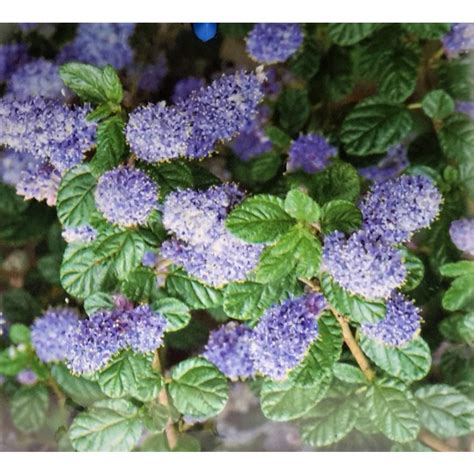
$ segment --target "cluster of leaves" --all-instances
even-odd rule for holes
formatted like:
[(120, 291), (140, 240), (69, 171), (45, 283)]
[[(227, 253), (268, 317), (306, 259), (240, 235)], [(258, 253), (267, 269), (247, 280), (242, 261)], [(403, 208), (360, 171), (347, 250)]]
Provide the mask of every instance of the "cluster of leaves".
[[(119, 75), (110, 67), (101, 68), (82, 64), (67, 64), (60, 69), (64, 82), (81, 99), (96, 105), (89, 118), (98, 122), (97, 144), (92, 157), (63, 176), (57, 199), (57, 218), (63, 228), (91, 224), (98, 230), (98, 238), (91, 243), (60, 243), (60, 227), (44, 206), (25, 203), (7, 186), (0, 186), (1, 242), (6, 245), (28, 243), (38, 255), (21, 289), (11, 289), (3, 295), (2, 308), (10, 323), (8, 347), (0, 351), (0, 374), (12, 378), (24, 369), (32, 369), (38, 377), (36, 385), (19, 387), (12, 379), (2, 387), (11, 400), (11, 420), (20, 431), (35, 432), (52, 423), (60, 449), (91, 450), (199, 450), (199, 426), (225, 409), (229, 380), (212, 364), (196, 354), (207, 339), (209, 329), (232, 318), (254, 327), (268, 307), (305, 291), (305, 287), (320, 288), (331, 307), (319, 318), (319, 333), (302, 362), (281, 382), (259, 376), (251, 387), (259, 397), (263, 414), (270, 420), (295, 422), (305, 443), (317, 449), (336, 444), (353, 434), (389, 441), (393, 450), (425, 450), (426, 432), (443, 439), (455, 437), (459, 449), (474, 429), (474, 262), (460, 259), (448, 236), (450, 222), (462, 215), (473, 192), (474, 123), (465, 115), (455, 112), (455, 100), (473, 100), (469, 72), (473, 58), (463, 57), (448, 61), (436, 53), (440, 38), (448, 29), (448, 25), (305, 24), (305, 43), (301, 51), (284, 65), (295, 77), (269, 106), (273, 115), (266, 130), (273, 149), (247, 162), (240, 161), (224, 146), (221, 151), (233, 179), (247, 189), (249, 196), (229, 214), (225, 224), (232, 234), (247, 242), (267, 244), (257, 268), (246, 281), (235, 282), (218, 289), (206, 285), (175, 266), (168, 269), (164, 286), (157, 286), (157, 270), (141, 265), (146, 250), (157, 251), (167, 235), (156, 210), (144, 226), (120, 228), (107, 223), (96, 208), (93, 194), (100, 175), (131, 158), (123, 131), (128, 116)], [(379, 322), (385, 315), (385, 304), (349, 294), (320, 269), (323, 237), (336, 229), (348, 234), (360, 227), (362, 218), (356, 203), (368, 186), (356, 169), (371, 163), (409, 136), (415, 136), (409, 148), (410, 166), (407, 173), (424, 174), (435, 180), (445, 199), (442, 212), (434, 226), (419, 236), (412, 250), (405, 250), (405, 261), (409, 274), (402, 291), (426, 309), (423, 333), (401, 348), (387, 347), (356, 332), (356, 342), (373, 368), (362, 370), (344, 343), (346, 329), (357, 331), (361, 324)], [(62, 364), (46, 366), (37, 359), (31, 345), (28, 323), (46, 306), (62, 300), (66, 292), (88, 315), (114, 305), (113, 295), (121, 293), (135, 303), (148, 303), (167, 318), (166, 357), (123, 352), (95, 376), (76, 377)], [(302, 132), (321, 130), (339, 144), (339, 156), (325, 169), (317, 174), (283, 173), (290, 142)], [(220, 181), (201, 163), (179, 160), (142, 167), (159, 186), (160, 200), (175, 189), (205, 188)], [(248, 30), (247, 25), (228, 25), (220, 32), (226, 37), (241, 39)], [(50, 421), (47, 415), (52, 409), (48, 391), (57, 395), (61, 414)], [(185, 420), (194, 420), (192, 437)], [(341, 328), (340, 319), (347, 320), (348, 327)], [(41, 294), (39, 302), (30, 293)]]

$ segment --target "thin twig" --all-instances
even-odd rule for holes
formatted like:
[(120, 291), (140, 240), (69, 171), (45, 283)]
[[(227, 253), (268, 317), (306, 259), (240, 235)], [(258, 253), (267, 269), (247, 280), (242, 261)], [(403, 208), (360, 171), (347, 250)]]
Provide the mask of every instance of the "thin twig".
[[(174, 450), (177, 445), (177, 434), (171, 417), (169, 417), (165, 430), (166, 435), (170, 450)], [(166, 385), (164, 384), (158, 395), (158, 400), (160, 404), (166, 407), (169, 407), (169, 402), (167, 390)], [(152, 367), (154, 371), (162, 373), (161, 364), (158, 349), (154, 355), (152, 363)]]

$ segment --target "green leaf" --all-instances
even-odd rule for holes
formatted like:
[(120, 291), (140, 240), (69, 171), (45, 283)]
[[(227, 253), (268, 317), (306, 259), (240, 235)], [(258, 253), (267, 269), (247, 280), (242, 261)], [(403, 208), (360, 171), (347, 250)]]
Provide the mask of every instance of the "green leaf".
[(91, 247), (83, 246), (75, 244), (70, 244), (66, 249), (64, 255), (60, 273), (61, 283), (64, 289), (70, 294), (75, 297), (84, 299), (93, 293), (99, 290), (105, 279), (107, 272), (107, 267), (97, 257), (94, 251)]
[(282, 157), (277, 153), (271, 151), (259, 155), (251, 160), (248, 164), (249, 174), (251, 182), (256, 183), (264, 183), (274, 178), (277, 174), (282, 163)]
[(139, 233), (133, 230), (125, 229), (120, 229), (107, 234), (98, 239), (95, 244), (97, 256), (101, 259), (110, 261), (119, 279), (123, 280), (137, 267), (141, 264), (145, 249), (145, 245)]
[(355, 44), (366, 38), (379, 28), (380, 28), (380, 24), (374, 23), (331, 23), (328, 28), (328, 34), (332, 41), (337, 44), (343, 46), (347, 46)]
[(30, 354), (27, 352), (17, 350), (12, 347), (0, 351), (0, 374), (7, 376), (13, 376), (17, 375), (20, 371), (29, 367), (31, 359)]
[(96, 142), (97, 144), (96, 152), (90, 163), (91, 168), (96, 175), (100, 175), (106, 171), (116, 167), (121, 163), (125, 156), (127, 149), (124, 134), (124, 130), (125, 124), (123, 119), (118, 116), (113, 116), (102, 122), (97, 126)]
[(318, 204), (304, 192), (298, 189), (291, 189), (288, 193), (284, 202), (285, 211), (291, 216), (299, 221), (310, 223), (316, 222), (320, 219), (321, 210)]
[(439, 327), (440, 331), (445, 338), (455, 342), (462, 342), (474, 346), (474, 311), (466, 314), (454, 314), (443, 320), (441, 322)]
[(31, 341), (30, 329), (26, 325), (18, 323), (10, 325), (9, 334), (9, 338), (13, 344), (27, 344)]
[(265, 128), (265, 133), (272, 143), (274, 147), (275, 147), (281, 150), (286, 150), (290, 146), (291, 142), (291, 137), (287, 135), (284, 131), (274, 125), (270, 125)]
[(260, 397), (261, 409), (265, 416), (270, 419), (276, 421), (286, 421), (295, 419), (301, 417), (317, 404), (325, 395), (330, 385), (331, 377), (326, 375), (307, 388), (295, 385), (291, 379), (280, 382), (268, 380), (264, 381), (261, 388)]
[(130, 299), (137, 302), (144, 302), (148, 301), (157, 285), (156, 274), (151, 269), (145, 268), (138, 268), (129, 274), (126, 281), (121, 282), (121, 291)]
[(388, 50), (377, 58), (377, 75), (380, 79), (379, 84), (379, 95), (382, 97), (394, 102), (403, 102), (414, 92), (417, 79), (417, 72), (419, 61), (419, 55), (406, 47), (396, 47), (398, 48)]
[(88, 406), (106, 397), (97, 383), (89, 380), (83, 377), (73, 375), (64, 365), (56, 364), (51, 369), (51, 374), (59, 386), (66, 394), (70, 398), (76, 403), (82, 406)]
[(130, 451), (137, 445), (142, 435), (143, 429), (142, 423), (139, 417), (139, 412), (137, 407), (129, 401), (120, 399), (110, 399), (97, 402), (86, 411), (76, 416), (69, 429), (70, 439), (73, 446), (77, 451)]
[(350, 364), (346, 363), (339, 362), (334, 365), (333, 370), (334, 376), (338, 379), (344, 382), (352, 384), (366, 384), (367, 380), (364, 375), (362, 371), (358, 368)]
[(314, 175), (312, 182), (313, 186), (311, 190), (312, 195), (318, 203), (324, 204), (334, 200), (342, 200), (354, 202), (358, 198), (360, 191), (360, 178), (355, 168), (351, 165), (347, 163), (339, 162)]
[(16, 428), (23, 432), (30, 433), (38, 431), (42, 427), (46, 420), (46, 416), (49, 404), (49, 398), (47, 389), (41, 385), (35, 385), (31, 387), (22, 387), (12, 396), (11, 403), (11, 414), (12, 420)]
[(95, 205), (94, 194), (96, 183), (96, 179), (91, 173), (87, 165), (73, 167), (62, 179), (58, 192), (57, 201), (57, 209), (58, 217), (63, 226), (72, 227), (89, 223), (91, 215), (96, 211)]
[(169, 392), (172, 398), (174, 405), (180, 413), (190, 416), (200, 418), (206, 418), (214, 416), (221, 412), (227, 402), (228, 396), (228, 390), (227, 383), (225, 378), (214, 365), (202, 358), (190, 358), (176, 365), (172, 370), (171, 375), (172, 380), (169, 386)]
[(296, 225), (288, 232), (279, 239), (274, 245), (266, 247), (262, 253), (259, 264), (256, 271), (256, 280), (262, 283), (266, 283), (280, 279), (293, 272), (298, 276), (311, 278), (318, 272), (322, 251), (320, 242), (311, 233), (308, 229)]
[(339, 230), (346, 233), (350, 233), (359, 228), (362, 222), (362, 215), (359, 209), (352, 202), (343, 200), (334, 200), (325, 204), (322, 209), (321, 226), (322, 231), (326, 234), (330, 233), (336, 230)]
[(313, 385), (323, 378), (331, 378), (332, 370), (333, 366), (341, 356), (342, 348), (342, 336), (340, 327), (338, 323), (331, 313), (326, 312), (318, 318), (318, 337), (311, 345), (303, 361), (289, 373), (293, 383), (298, 386), (307, 387)]
[(425, 95), (422, 102), (422, 106), (423, 110), (430, 118), (435, 119), (441, 120), (445, 118), (455, 111), (455, 104), (453, 99), (445, 91), (438, 89), (440, 90), (434, 90)]
[(474, 304), (474, 280), (471, 273), (457, 278), (453, 281), (449, 289), (445, 293), (442, 300), (442, 304), (444, 308), (450, 311), (454, 311), (462, 309), (471, 309)]
[(303, 128), (310, 115), (310, 104), (307, 92), (305, 90), (297, 89), (286, 89), (279, 97), (276, 105), (276, 109), (278, 114), (278, 122), (281, 128), (290, 135), (295, 135)]
[(438, 131), (438, 137), (442, 149), (448, 158), (462, 162), (469, 162), (472, 157), (472, 151), (474, 148), (474, 123), (467, 115), (460, 113), (454, 113), (444, 120), (442, 127)]
[(367, 401), (373, 422), (391, 441), (404, 442), (412, 441), (417, 437), (420, 427), (417, 411), (416, 401), (412, 394), (408, 391), (404, 385), (393, 380), (380, 379), (374, 382), (369, 388), (367, 395)]
[(450, 27), (450, 23), (404, 23), (400, 26), (405, 30), (418, 36), (423, 39), (436, 39), (440, 38), (449, 31)]
[(112, 295), (102, 292), (98, 292), (92, 294), (85, 299), (84, 304), (84, 309), (86, 313), (90, 316), (94, 313), (100, 310), (107, 309), (112, 309), (116, 306)]
[(474, 402), (454, 388), (447, 385), (434, 385), (421, 387), (414, 393), (418, 403), (418, 411), (422, 425), (433, 434), (441, 438), (446, 438), (467, 435), (474, 430)]
[(334, 398), (324, 400), (309, 412), (301, 424), (301, 436), (304, 442), (314, 447), (323, 447), (337, 442), (346, 436), (354, 427), (357, 417), (357, 407), (352, 399), (339, 399)]
[(151, 356), (146, 356), (124, 352), (112, 361), (107, 368), (100, 373), (98, 379), (98, 383), (102, 391), (110, 398), (121, 398), (132, 397), (144, 402), (149, 401), (157, 397), (162, 385), (162, 381), (160, 375), (154, 372), (151, 367)]
[(469, 275), (474, 276), (474, 261), (463, 260), (458, 262), (443, 264), (439, 269), (441, 275), (448, 277), (452, 277), (467, 276)]
[(60, 284), (60, 269), (62, 258), (62, 256), (57, 254), (51, 254), (39, 258), (37, 262), (37, 266), (38, 270), (45, 281), (52, 285), (59, 286)]
[(343, 122), (341, 130), (341, 140), (344, 144), (347, 152), (358, 156), (362, 156), (379, 153), (385, 153), (391, 146), (400, 142), (411, 130), (413, 122), (409, 112), (405, 107), (389, 103), (385, 103), (378, 101), (364, 101), (355, 106)]
[(407, 275), (404, 283), (401, 289), (405, 292), (411, 291), (417, 287), (422, 282), (424, 275), (425, 270), (423, 262), (411, 252), (407, 251), (404, 251), (404, 264), (407, 271)]
[(166, 281), (166, 290), (172, 295), (183, 299), (190, 309), (214, 308), (222, 306), (223, 302), (223, 296), (222, 291), (205, 285), (197, 280), (186, 274), (184, 271), (176, 270), (169, 274), (168, 275)]
[(158, 312), (164, 316), (167, 319), (168, 323), (166, 327), (166, 332), (172, 332), (177, 331), (185, 327), (189, 324), (191, 317), (188, 307), (181, 301), (175, 298), (161, 298), (152, 304), (153, 310)]
[(352, 320), (358, 323), (368, 323), (372, 324), (378, 322), (385, 317), (386, 309), (383, 301), (368, 301), (359, 296), (350, 294), (343, 289), (328, 275), (324, 274), (320, 280), (322, 290), (329, 303), (335, 307), (338, 311)]
[(16, 216), (21, 213), (25, 211), (28, 207), (28, 201), (24, 200), (22, 196), (17, 195), (13, 187), (3, 183), (0, 183), (0, 216)]
[(359, 343), (361, 348), (374, 363), (391, 375), (407, 382), (411, 382), (421, 379), (427, 375), (431, 366), (431, 354), (430, 349), (426, 342), (419, 336), (402, 347), (391, 347), (361, 335)]
[(294, 220), (284, 209), (284, 201), (280, 198), (270, 195), (258, 195), (246, 199), (231, 212), (226, 220), (226, 227), (236, 236), (246, 241), (254, 243), (259, 243), (273, 241), (292, 227)]
[(65, 84), (81, 98), (86, 101), (97, 103), (111, 102), (118, 105), (122, 100), (123, 96), (123, 92), (119, 77), (115, 71), (111, 66), (106, 66), (102, 68), (86, 64), (72, 62), (60, 66), (60, 75)]
[(289, 67), (293, 73), (305, 80), (309, 80), (315, 76), (319, 69), (321, 56), (314, 41), (309, 40), (304, 43), (303, 48), (300, 53), (293, 56), (290, 61)]
[(155, 179), (159, 187), (160, 196), (164, 197), (171, 192), (181, 189), (192, 187), (194, 183), (192, 172), (187, 165), (179, 161), (175, 161), (168, 163), (163, 163), (156, 167), (149, 167), (145, 168), (150, 171), (151, 176)]

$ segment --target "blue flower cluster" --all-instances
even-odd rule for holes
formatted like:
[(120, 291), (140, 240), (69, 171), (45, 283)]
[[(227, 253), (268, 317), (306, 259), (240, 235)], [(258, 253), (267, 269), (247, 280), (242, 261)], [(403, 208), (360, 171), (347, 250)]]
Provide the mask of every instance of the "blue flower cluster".
[(61, 181), (62, 173), (56, 169), (53, 165), (46, 160), (33, 160), (28, 167), (21, 172), (19, 180), (16, 184), (16, 188), (17, 194), (23, 196), (25, 200), (34, 199), (38, 201), (46, 201), (47, 205), (52, 206), (56, 204), (58, 190)]
[(234, 184), (226, 184), (203, 191), (189, 190), (177, 191), (168, 195), (163, 206), (163, 224), (168, 231), (174, 233), (176, 237), (164, 242), (161, 249), (161, 255), (171, 260), (176, 264), (184, 267), (187, 272), (210, 285), (219, 287), (231, 281), (243, 280), (256, 266), (264, 246), (249, 244), (235, 237), (226, 230), (224, 221), (228, 213), (243, 198), (243, 194)]
[(256, 371), (273, 379), (282, 379), (286, 376), (288, 371), (295, 367), (302, 361), (310, 346), (318, 334), (318, 327), (317, 318), (326, 306), (326, 301), (320, 293), (310, 293), (297, 298), (288, 300), (281, 304), (272, 307), (266, 311), (253, 331), (251, 349)]
[(446, 52), (449, 56), (454, 56), (462, 52), (474, 49), (474, 24), (470, 23), (453, 23), (450, 30), (442, 39), (443, 45)]
[(302, 135), (292, 143), (288, 153), (289, 157), (287, 165), (287, 170), (291, 172), (297, 170), (302, 169), (304, 172), (313, 174), (322, 170), (328, 166), (330, 158), (337, 155), (337, 148), (333, 146), (321, 135), (310, 133), (306, 135)]
[(16, 186), (20, 180), (23, 171), (34, 168), (33, 157), (26, 153), (19, 153), (8, 149), (0, 153), (0, 181), (11, 186)]
[(453, 221), (450, 226), (449, 233), (452, 241), (456, 246), (460, 250), (474, 257), (474, 219), (469, 219), (466, 218)]
[(97, 185), (95, 193), (95, 201), (97, 207), (108, 221), (114, 224), (125, 227), (143, 224), (146, 222), (150, 214), (157, 206), (157, 198), (158, 188), (156, 184), (148, 177), (146, 173), (138, 169), (123, 167), (119, 167), (103, 174), (100, 178)]
[(247, 51), (250, 56), (256, 61), (265, 64), (271, 64), (285, 61), (299, 49), (303, 43), (303, 33), (299, 24), (293, 23), (257, 23), (249, 33), (246, 39)]
[(0, 45), (0, 83), (8, 80), (13, 72), (22, 64), (27, 61), (28, 57), (26, 45), (21, 43), (13, 43), (11, 44), (4, 44)]
[(31, 340), (34, 348), (39, 359), (45, 363), (62, 361), (66, 358), (69, 348), (68, 335), (72, 329), (78, 324), (78, 315), (76, 311), (70, 308), (49, 308), (41, 317), (36, 319), (31, 328)]
[(168, 72), (168, 68), (166, 58), (164, 55), (160, 55), (158, 59), (155, 63), (145, 65), (141, 69), (139, 78), (138, 83), (138, 88), (145, 92), (154, 93), (159, 89), (164, 78)]
[(17, 68), (8, 81), (6, 91), (7, 95), (19, 100), (25, 100), (31, 97), (38, 96), (49, 99), (59, 99), (63, 100), (68, 97), (67, 90), (59, 74), (59, 69), (57, 63), (43, 59), (37, 59), (26, 63)]
[(263, 98), (261, 85), (265, 78), (262, 72), (250, 73), (240, 71), (231, 75), (224, 75), (207, 87), (192, 91), (186, 100), (181, 100), (176, 106), (167, 106), (163, 103), (138, 108), (130, 116), (126, 129), (127, 139), (133, 152), (141, 159), (151, 162), (161, 161), (186, 156), (197, 158), (204, 157), (210, 154), (218, 142), (230, 140), (251, 123), (256, 114), (258, 104)]
[(19, 152), (26, 152), (39, 159), (48, 159), (60, 171), (68, 169), (82, 161), (85, 152), (93, 146), (96, 128), (96, 124), (86, 121), (86, 115), (91, 111), (90, 106), (76, 107), (68, 107), (61, 103), (56, 101), (36, 97), (22, 101), (4, 99), (0, 100), (0, 143)]
[(129, 348), (136, 352), (143, 353), (151, 352), (161, 346), (167, 322), (162, 315), (154, 311), (148, 305), (143, 305), (130, 310), (119, 309), (99, 311), (93, 314), (90, 318), (82, 320), (72, 328), (67, 337), (67, 345), (66, 364), (73, 373), (92, 373), (104, 368), (115, 355), (122, 350)]
[(67, 227), (63, 230), (62, 235), (63, 239), (68, 243), (87, 243), (91, 242), (95, 240), (97, 236), (97, 231), (91, 226), (86, 224), (76, 227)]
[(328, 272), (339, 285), (350, 292), (358, 294), (370, 299), (387, 298), (391, 294), (392, 290), (401, 286), (406, 276), (406, 271), (401, 252), (381, 238), (373, 233), (362, 230), (352, 234), (347, 240), (342, 232), (336, 231), (326, 236), (324, 240), (323, 257), (323, 269)]
[(255, 375), (255, 366), (251, 351), (252, 330), (246, 326), (232, 321), (211, 332), (208, 342), (203, 353), (204, 357), (219, 368), (219, 370), (232, 380), (249, 377)]
[(174, 104), (178, 104), (179, 102), (187, 100), (190, 95), (193, 91), (201, 89), (205, 87), (206, 83), (204, 79), (199, 77), (191, 76), (179, 80), (175, 83), (171, 100)]
[(400, 347), (412, 340), (420, 330), (420, 321), (421, 323), (420, 310), (412, 302), (408, 300), (400, 293), (394, 292), (388, 300), (386, 304), (386, 314), (384, 319), (374, 324), (362, 324), (361, 329), (362, 333), (371, 339), (390, 346)]
[(63, 63), (72, 61), (76, 61), (91, 64), (97, 66), (104, 66), (108, 64), (112, 65), (115, 69), (122, 69), (131, 64), (133, 60), (133, 52), (129, 40), (134, 31), (135, 25), (122, 23), (81, 23), (78, 27), (76, 35), (72, 42), (66, 44), (60, 52), (58, 56), (58, 62)]
[(373, 185), (370, 191), (360, 204), (360, 209), (363, 215), (364, 227), (369, 233), (381, 234), (385, 241), (395, 243), (407, 242), (417, 230), (427, 227), (435, 220), (438, 215), (442, 201), (442, 196), (430, 179), (422, 175), (414, 176), (405, 175), (397, 178)]
[(16, 381), (22, 385), (28, 385), (26, 386), (34, 385), (38, 380), (38, 378), (36, 374), (33, 370), (29, 369), (22, 369), (16, 376)]
[(467, 115), (473, 120), (474, 120), (474, 102), (470, 101), (456, 101), (456, 111), (463, 113)]
[(381, 159), (378, 164), (362, 168), (359, 169), (359, 173), (367, 179), (376, 182), (383, 182), (398, 176), (409, 166), (409, 162), (407, 154), (407, 146), (400, 144), (390, 148), (387, 153), (386, 156)]

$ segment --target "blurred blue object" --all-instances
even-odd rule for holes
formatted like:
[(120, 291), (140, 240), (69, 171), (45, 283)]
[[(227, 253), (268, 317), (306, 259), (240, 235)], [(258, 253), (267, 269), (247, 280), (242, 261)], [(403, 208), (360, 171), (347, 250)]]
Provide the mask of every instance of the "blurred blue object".
[(201, 41), (206, 42), (210, 40), (216, 36), (217, 32), (217, 23), (193, 23), (192, 27), (195, 34)]

